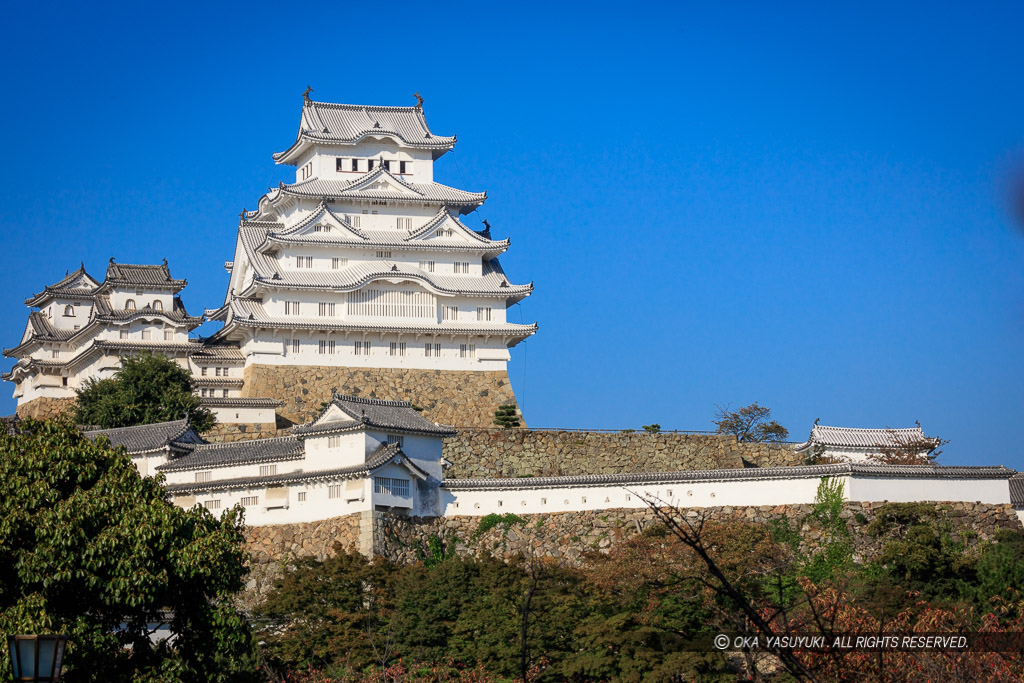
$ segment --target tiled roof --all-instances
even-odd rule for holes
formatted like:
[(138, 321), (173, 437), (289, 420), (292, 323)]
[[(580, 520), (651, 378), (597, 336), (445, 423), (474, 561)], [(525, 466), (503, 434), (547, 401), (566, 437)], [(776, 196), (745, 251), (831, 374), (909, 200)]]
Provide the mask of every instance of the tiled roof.
[(895, 446), (927, 439), (920, 427), (889, 429), (871, 429), (828, 426), (815, 424), (812, 428), (808, 441), (795, 447), (797, 451), (804, 450), (813, 444), (835, 447), (858, 448), (871, 448), (887, 446)]
[[(457, 433), (452, 427), (436, 424), (424, 418), (407, 401), (390, 401), (341, 395), (334, 393), (330, 402), (316, 419), (309, 423), (292, 428), (293, 433), (304, 435), (351, 428), (353, 424), (362, 424), (369, 428), (387, 431), (397, 431), (444, 436), (452, 436)], [(352, 418), (353, 422), (317, 424), (332, 407), (336, 406)]]
[(223, 443), (200, 444), (193, 447), (190, 453), (177, 457), (158, 467), (159, 471), (177, 471), (193, 469), (203, 469), (271, 461), (283, 461), (301, 459), (304, 455), (303, 445), (294, 435), (274, 438)]
[[(421, 203), (437, 203), (449, 206), (479, 206), (487, 200), (486, 192), (470, 192), (437, 183), (411, 183), (396, 177), (381, 166), (357, 179), (351, 181), (314, 178), (292, 184), (279, 184), (280, 193), (303, 197), (330, 199), (338, 199), (406, 201)], [(272, 191), (268, 196), (272, 201), (277, 198)]]
[(435, 334), (441, 335), (448, 334), (489, 335), (512, 339), (524, 339), (537, 331), (537, 324), (527, 325), (501, 322), (481, 323), (472, 322), (454, 323), (447, 321), (439, 323), (432, 320), (421, 323), (397, 320), (380, 323), (333, 323), (324, 318), (291, 316), (285, 317), (274, 317), (267, 313), (260, 299), (235, 297), (227, 304), (234, 324), (247, 327), (277, 327), (285, 329), (307, 329), (345, 331), (358, 331), (369, 330), (385, 332), (401, 332)]
[(112, 258), (108, 265), (104, 285), (118, 284), (179, 289), (183, 288), (187, 283), (185, 279), (177, 280), (172, 278), (166, 262), (160, 265), (116, 264)]
[(258, 397), (204, 397), (199, 400), (203, 406), (214, 407), (237, 407), (241, 408), (248, 407), (279, 407), (283, 405), (283, 402), (277, 399)]
[(442, 152), (453, 147), (456, 137), (435, 136), (430, 132), (421, 107), (396, 107), (370, 106), (326, 103), (307, 100), (304, 104), (295, 143), (288, 150), (272, 155), (280, 163), (290, 163), (289, 157), (303, 141), (342, 144), (352, 144), (368, 136), (390, 136), (396, 138), (405, 147), (432, 149)]
[(194, 383), (199, 386), (213, 386), (220, 387), (231, 386), (240, 387), (244, 384), (244, 380), (240, 378), (208, 376), (193, 377)]
[[(343, 214), (335, 213), (322, 202), (318, 208), (300, 221), (288, 228), (278, 224), (265, 230), (252, 230), (245, 233), (245, 237), (254, 241), (253, 249), (264, 250), (274, 244), (286, 244), (332, 246), (352, 246), (370, 249), (381, 247), (397, 247), (410, 250), (479, 252), (497, 255), (508, 249), (511, 240), (494, 241), (467, 227), (443, 205), (433, 217), (412, 231), (396, 229), (360, 229), (353, 227)], [(340, 227), (327, 232), (302, 232), (311, 225), (322, 221), (325, 216), (330, 216)], [(457, 231), (462, 237), (431, 237), (432, 233), (445, 223), (455, 226), (453, 232)]]
[(157, 450), (176, 442), (185, 437), (178, 445), (201, 441), (199, 435), (194, 432), (186, 419), (174, 421), (109, 429), (93, 430), (84, 432), (84, 436), (94, 442), (100, 437), (106, 437), (113, 447), (124, 446), (129, 455)]
[(88, 298), (100, 284), (87, 274), (83, 264), (80, 268), (68, 274), (57, 283), (45, 287), (43, 291), (28, 298), (25, 303), (30, 306), (37, 306), (47, 295), (65, 298)]
[(191, 339), (190, 342), (194, 348), (189, 355), (194, 361), (199, 362), (207, 361), (207, 362), (230, 363), (232, 364), (244, 362), (244, 357), (239, 347), (235, 345), (218, 343), (205, 343), (205, 340)]
[(1015, 507), (1024, 507), (1024, 473), (1018, 473), (1009, 479), (1009, 488), (1011, 504)]
[(441, 483), (443, 487), (454, 490), (557, 488), (576, 486), (592, 486), (697, 482), (749, 480), (783, 480), (830, 476), (852, 476), (878, 478), (933, 479), (1010, 479), (1016, 472), (1002, 466), (988, 467), (881, 465), (873, 465), (858, 463), (844, 463), (824, 465), (765, 468), (744, 468), (651, 473), (636, 473), (493, 479), (448, 479)]
[(375, 470), (397, 459), (418, 478), (426, 479), (429, 475), (413, 463), (400, 449), (397, 443), (383, 445), (364, 463), (348, 467), (326, 470), (287, 473), (265, 476), (243, 477), (199, 483), (172, 484), (165, 487), (170, 493), (182, 493), (243, 488), (247, 487), (276, 485), (307, 481), (330, 479), (348, 479), (368, 476)]

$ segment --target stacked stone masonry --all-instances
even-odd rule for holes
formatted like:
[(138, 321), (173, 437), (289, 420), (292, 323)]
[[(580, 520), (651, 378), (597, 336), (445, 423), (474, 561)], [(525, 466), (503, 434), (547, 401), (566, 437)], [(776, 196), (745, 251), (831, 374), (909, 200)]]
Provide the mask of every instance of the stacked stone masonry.
[(734, 436), (690, 433), (604, 432), (510, 429), (463, 429), (455, 436), (445, 440), (444, 456), (453, 465), (446, 470), (445, 478), (488, 478), (630, 473), (741, 468), (746, 462), (763, 467), (801, 465), (803, 460), (786, 444), (738, 443)]
[(49, 419), (73, 411), (75, 406), (76, 398), (58, 398), (40, 397), (19, 405), (16, 410), (16, 414), (21, 418), (30, 418), (40, 420)]
[(390, 400), (406, 400), (423, 409), (423, 416), (434, 422), (462, 427), (484, 427), (492, 425), (495, 410), (501, 405), (517, 403), (506, 371), (460, 371), (312, 366), (283, 366), (253, 365), (245, 368), (243, 396), (274, 398), (285, 402), (278, 412), (280, 416), (296, 424), (307, 422), (319, 414), (322, 402), (328, 400), (333, 390), (349, 395)]

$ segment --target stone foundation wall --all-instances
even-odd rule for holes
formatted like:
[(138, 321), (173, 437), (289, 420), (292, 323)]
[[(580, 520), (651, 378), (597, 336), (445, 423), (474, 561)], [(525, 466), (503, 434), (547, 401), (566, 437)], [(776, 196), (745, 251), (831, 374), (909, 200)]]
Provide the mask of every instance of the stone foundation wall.
[(319, 414), (322, 402), (329, 400), (333, 388), (344, 394), (389, 400), (406, 400), (423, 408), (422, 415), (432, 421), (459, 427), (483, 427), (492, 425), (495, 409), (504, 404), (517, 403), (506, 371), (459, 371), (313, 366), (286, 366), (252, 365), (244, 369), (243, 397), (273, 397), (284, 402), (277, 414), (297, 424), (307, 422)]
[(279, 428), (274, 423), (218, 423), (211, 429), (202, 433), (202, 437), (211, 442), (229, 442), (256, 439), (272, 438), (291, 434), (291, 427)]
[(263, 595), (272, 588), (284, 567), (297, 558), (314, 557), (322, 560), (333, 553), (335, 544), (369, 554), (372, 548), (372, 515), (368, 512), (343, 516), (315, 522), (280, 525), (247, 527), (245, 532), (247, 548), (250, 554), (249, 574), (241, 602), (242, 607), (248, 607), (261, 601)]
[(601, 432), (510, 429), (463, 429), (457, 435), (445, 440), (444, 457), (454, 465), (446, 470), (445, 478), (488, 478), (534, 476), (546, 476), (741, 468), (744, 459), (761, 467), (799, 465), (803, 461), (788, 444), (738, 443), (734, 436), (689, 433)]
[(74, 410), (76, 398), (60, 398), (40, 397), (19, 405), (16, 410), (17, 416), (24, 419), (29, 418), (40, 420), (48, 419)]
[[(528, 553), (557, 558), (569, 564), (580, 564), (588, 552), (605, 552), (657, 521), (650, 509), (612, 509), (519, 516), (523, 523), (506, 528), (500, 525), (478, 534), (483, 517), (409, 518), (378, 512), (370, 512), (311, 523), (251, 528), (249, 542), (253, 566), (263, 568), (297, 557), (309, 556), (326, 557), (336, 540), (367, 553), (372, 552), (403, 563), (415, 562), (428, 550), (431, 537), (439, 539), (446, 548), (465, 555), (488, 553), (504, 556)], [(1011, 506), (976, 503), (934, 503), (935, 508), (957, 529), (974, 532), (968, 540), (969, 546), (993, 539), (997, 528), (1021, 530), (1021, 523)], [(786, 516), (793, 526), (805, 522), (812, 509), (808, 504), (777, 506), (730, 506), (687, 510), (685, 514), (695, 517), (703, 513), (714, 520), (732, 520), (763, 524)], [(872, 559), (880, 550), (879, 541), (865, 532), (883, 502), (847, 502), (844, 507), (843, 516), (852, 534), (854, 550), (859, 561)], [(805, 544), (813, 546), (820, 537), (812, 525), (804, 523), (801, 530)], [(254, 588), (267, 583), (254, 579), (249, 584)]]

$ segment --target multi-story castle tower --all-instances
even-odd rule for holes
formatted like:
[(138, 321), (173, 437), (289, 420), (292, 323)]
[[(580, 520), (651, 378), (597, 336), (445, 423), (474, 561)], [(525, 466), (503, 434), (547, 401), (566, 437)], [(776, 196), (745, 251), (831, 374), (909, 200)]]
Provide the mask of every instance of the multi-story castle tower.
[(433, 163), (455, 145), (455, 137), (435, 136), (427, 126), (420, 99), (415, 107), (382, 107), (322, 103), (311, 100), (306, 91), (295, 143), (273, 157), (276, 163), (297, 167), (295, 182), (281, 185), (260, 198), (257, 211), (242, 211), (234, 257), (224, 265), (231, 274), (223, 307), (205, 312), (208, 318), (225, 322), (209, 343), (237, 345), (245, 359), (241, 396), (275, 398), (285, 402), (280, 415), (297, 422), (314, 417), (333, 392), (412, 401), (432, 420), (463, 426), (490, 424), (496, 406), (516, 402), (507, 377), (508, 349), (534, 333), (538, 326), (509, 323), (506, 310), (531, 293), (533, 286), (510, 283), (498, 261), (510, 240), (492, 240), (489, 229), (473, 231), (462, 220), (484, 203), (487, 194), (470, 192), (434, 182)]

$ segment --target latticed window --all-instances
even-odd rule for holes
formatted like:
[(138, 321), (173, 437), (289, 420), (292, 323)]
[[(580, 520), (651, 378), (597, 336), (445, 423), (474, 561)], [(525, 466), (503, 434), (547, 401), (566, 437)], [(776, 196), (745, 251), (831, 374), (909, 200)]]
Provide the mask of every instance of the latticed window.
[(126, 330), (120, 330), (119, 337), (121, 339), (128, 339), (129, 337), (129, 332)]
[(208, 500), (203, 503), (204, 507), (208, 510), (220, 509), (221, 504), (220, 506), (221, 502), (218, 498), (213, 500)]
[(284, 311), (285, 315), (300, 315), (300, 302), (296, 301), (284, 301)]
[(412, 219), (408, 217), (397, 217), (396, 221), (397, 223), (397, 228), (399, 229), (412, 230)]
[(319, 340), (319, 353), (327, 355), (328, 354), (334, 354), (335, 352), (336, 344), (335, 340)]
[(152, 308), (156, 311), (162, 311), (164, 310), (162, 302), (159, 300), (154, 300), (152, 306)]
[(313, 264), (313, 260), (312, 256), (296, 256), (296, 268), (312, 268)]
[(468, 274), (470, 271), (470, 262), (454, 262), (454, 272), (457, 274), (461, 273), (464, 274)]
[(336, 270), (342, 267), (346, 267), (348, 264), (348, 258), (333, 257), (332, 260), (332, 269)]
[(389, 354), (392, 356), (406, 356), (406, 342), (390, 342), (390, 347)]
[(126, 300), (124, 309), (132, 311), (136, 310), (136, 303), (134, 299), (128, 299)]
[(297, 495), (297, 501), (300, 502), (305, 502), (306, 500), (306, 492), (304, 491), (302, 492), (298, 492)]
[(277, 471), (277, 464), (272, 464), (270, 465), (264, 465), (260, 466), (259, 470), (260, 476), (269, 476), (276, 475)]
[(295, 354), (300, 353), (301, 343), (300, 339), (291, 339), (291, 351)]
[(364, 289), (348, 295), (347, 310), (349, 315), (388, 317), (432, 318), (436, 315), (436, 298), (428, 292), (423, 292), (404, 290)]
[(404, 446), (404, 437), (401, 435), (396, 435), (390, 434), (386, 436), (388, 445), (397, 443), (400, 447)]
[(195, 481), (198, 483), (202, 483), (211, 481), (212, 471), (199, 471), (195, 473)]
[(425, 356), (430, 358), (431, 356), (440, 357), (441, 355), (441, 346), (438, 342), (437, 344), (426, 343), (424, 346)]
[(492, 307), (477, 307), (477, 321), (491, 321), (492, 317)]
[(419, 262), (419, 266), (421, 270), (428, 272), (435, 272), (435, 261), (428, 261), (424, 260)]
[(410, 484), (409, 480), (389, 477), (374, 477), (374, 492), (384, 494), (402, 497), (410, 497)]
[(248, 496), (246, 497), (242, 497), (240, 502), (242, 506), (257, 506), (259, 503), (259, 496)]
[(460, 358), (475, 358), (475, 344), (460, 344)]
[(335, 316), (335, 302), (319, 302), (319, 316)]
[(340, 498), (342, 494), (342, 487), (339, 483), (335, 485), (328, 485), (328, 495), (329, 499), (333, 499)]
[(355, 341), (354, 344), (354, 355), (364, 355), (368, 356), (371, 352), (371, 343), (368, 341)]
[(458, 306), (452, 306), (444, 305), (442, 312), (442, 320), (458, 320)]
[(379, 250), (376, 253), (377, 258), (388, 259), (392, 258), (392, 252), (390, 251)]
[(341, 443), (341, 436), (339, 435), (328, 436), (328, 447), (333, 448), (340, 447)]

